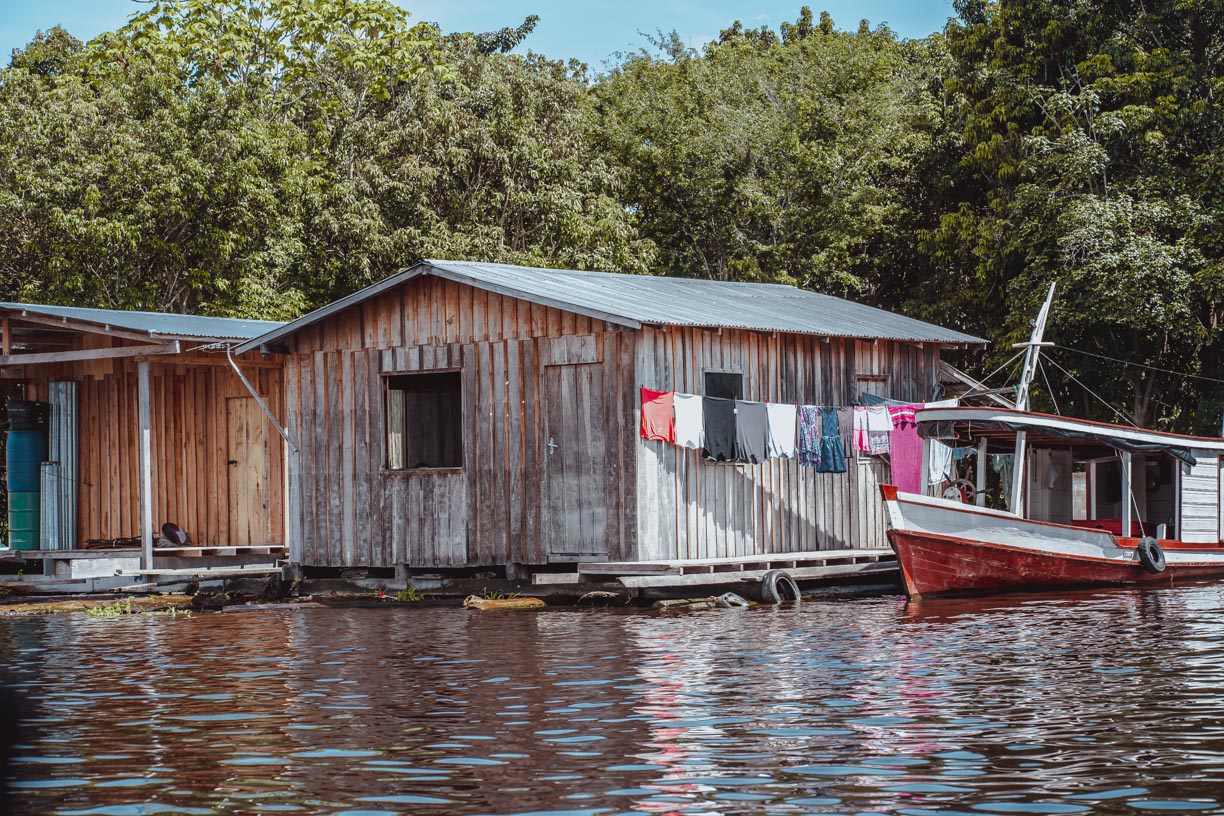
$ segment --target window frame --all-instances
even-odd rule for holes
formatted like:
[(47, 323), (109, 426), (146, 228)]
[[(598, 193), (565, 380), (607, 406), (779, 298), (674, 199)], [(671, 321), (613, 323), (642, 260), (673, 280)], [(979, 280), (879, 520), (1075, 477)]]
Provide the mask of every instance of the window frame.
[[(462, 432), (462, 422), (466, 414), (466, 400), (462, 367), (445, 367), (413, 370), (396, 370), (380, 372), (383, 411), (381, 436), (383, 447), (379, 474), (390, 477), (418, 474), (432, 474), (463, 473), (466, 468), (467, 444)], [(401, 391), (405, 389), (392, 389), (390, 380), (397, 377), (406, 377), (436, 375), (441, 374), (458, 374), (458, 391), (460, 414), (460, 426), (458, 435), (460, 464), (434, 467), (413, 467), (391, 468), (390, 463), (391, 452), (390, 441), (391, 430), (389, 426), (390, 416), (389, 405), (390, 393), (394, 390)]]
[[(722, 399), (745, 400), (745, 375), (742, 371), (719, 369), (703, 369), (702, 374), (702, 396), (717, 399)], [(730, 397), (714, 396), (709, 393), (708, 378), (711, 374), (721, 376), (733, 375), (739, 377), (739, 395)]]

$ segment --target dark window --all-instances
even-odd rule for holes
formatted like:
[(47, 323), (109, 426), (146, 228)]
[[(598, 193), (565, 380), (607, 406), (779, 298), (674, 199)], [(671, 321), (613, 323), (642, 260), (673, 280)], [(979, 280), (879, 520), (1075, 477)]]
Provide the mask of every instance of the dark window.
[(705, 383), (704, 396), (733, 399), (743, 399), (743, 375), (739, 373), (730, 373), (708, 372), (704, 374)]
[(460, 372), (431, 372), (427, 373), (394, 375), (386, 378), (386, 396), (387, 468), (393, 470), (463, 467), (461, 426), (463, 417)]

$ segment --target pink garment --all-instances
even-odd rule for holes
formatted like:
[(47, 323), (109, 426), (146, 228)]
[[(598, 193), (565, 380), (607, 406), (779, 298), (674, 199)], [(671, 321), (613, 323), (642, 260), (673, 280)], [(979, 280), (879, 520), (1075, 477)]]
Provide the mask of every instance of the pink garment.
[(891, 448), (890, 457), (892, 482), (901, 492), (923, 493), (922, 454), (922, 440), (918, 435), (915, 414), (920, 405), (889, 406), (889, 412), (894, 425), (890, 442)]
[(868, 431), (868, 421), (867, 408), (860, 406), (854, 407), (854, 421), (853, 434), (854, 448), (856, 452), (869, 452), (870, 446)]

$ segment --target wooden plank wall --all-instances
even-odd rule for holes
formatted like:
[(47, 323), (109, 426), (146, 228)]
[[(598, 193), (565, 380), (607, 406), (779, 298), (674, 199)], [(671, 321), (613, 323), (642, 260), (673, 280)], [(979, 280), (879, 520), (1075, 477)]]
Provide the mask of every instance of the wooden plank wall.
[[(609, 497), (608, 552), (611, 559), (627, 557), (636, 533), (632, 504), (636, 403), (633, 381), (632, 334), (600, 321), (426, 276), (338, 313), (295, 334), (287, 369), (291, 435), (300, 440), (301, 530), (300, 563), (309, 566), (445, 567), (547, 562), (548, 556), (541, 517), (544, 417), (538, 392), (542, 365), (600, 358), (612, 424), (595, 443), (612, 447), (606, 485)], [(438, 471), (387, 471), (382, 374), (462, 368), (464, 411), (464, 468)]]
[[(707, 463), (698, 452), (665, 443), (636, 440), (639, 559), (702, 558), (812, 550), (886, 546), (876, 484), (887, 479), (887, 466), (870, 459), (861, 467), (852, 461), (845, 474), (823, 474), (782, 459), (755, 465)], [(676, 327), (641, 330), (635, 357), (638, 385), (656, 389), (702, 394), (704, 371), (742, 371), (746, 400), (839, 406), (854, 404), (860, 386), (859, 373), (870, 373), (873, 391), (902, 401), (927, 399), (938, 374), (939, 348), (884, 341), (869, 345), (874, 358), (868, 365), (856, 365), (856, 341), (727, 330), (721, 332)]]
[[(201, 353), (151, 358), (152, 471), (155, 525), (169, 520), (181, 525), (197, 546), (228, 546), (229, 538), (227, 398), (251, 398), (222, 355)], [(28, 391), (32, 399), (46, 400), (47, 382), (70, 379), (80, 382), (80, 445), (79, 540), (136, 536), (140, 534), (137, 429), (137, 363), (133, 357), (35, 367)], [(284, 444), (271, 426), (264, 435), (269, 465), (269, 505), (264, 532), (268, 545), (284, 543)], [(276, 414), (283, 408), (281, 365), (246, 362), (243, 369)]]

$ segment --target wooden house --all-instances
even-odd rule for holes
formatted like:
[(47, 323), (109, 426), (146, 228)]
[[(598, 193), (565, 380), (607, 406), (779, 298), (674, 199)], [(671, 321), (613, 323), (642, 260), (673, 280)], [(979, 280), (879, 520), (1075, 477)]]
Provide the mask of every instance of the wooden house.
[(153, 542), (161, 536), (161, 524), (171, 522), (185, 530), (194, 548), (271, 547), (284, 546), (284, 449), (260, 402), (274, 415), (283, 412), (281, 358), (250, 353), (231, 359), (226, 348), (281, 325), (274, 322), (0, 302), (1, 379), (24, 386), (24, 399), (51, 402), (51, 468), (44, 467), (42, 550), (77, 551), (88, 542), (139, 538), (142, 567), (151, 568)]
[(697, 451), (639, 438), (639, 387), (703, 394), (732, 391), (743, 399), (829, 405), (852, 405), (863, 392), (916, 402), (933, 397), (942, 349), (980, 345), (979, 338), (840, 299), (784, 286), (529, 268), (483, 263), (426, 261), (241, 345), (237, 351), (284, 355), (286, 430), (296, 449), (289, 457), (288, 529), (292, 561), (307, 567), (437, 568), (731, 556), (885, 545), (876, 487), (888, 466), (865, 460), (844, 474), (819, 474), (788, 459), (755, 465), (709, 463)]

